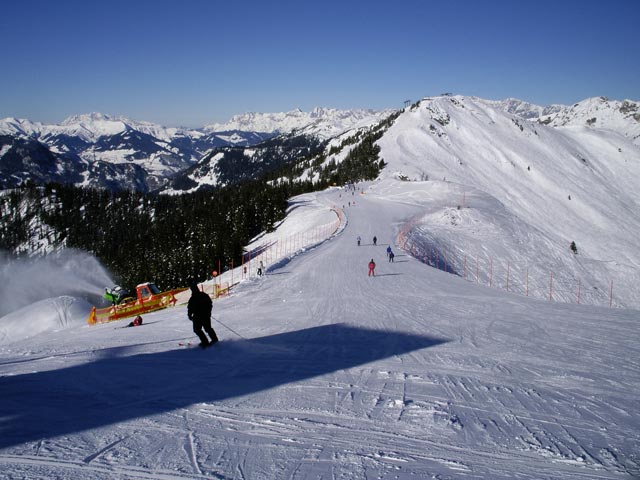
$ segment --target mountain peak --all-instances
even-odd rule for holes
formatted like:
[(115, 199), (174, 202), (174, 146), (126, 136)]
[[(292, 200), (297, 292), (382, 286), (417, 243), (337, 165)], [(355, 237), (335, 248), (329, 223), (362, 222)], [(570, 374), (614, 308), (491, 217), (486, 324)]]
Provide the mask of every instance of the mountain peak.
[(591, 97), (569, 106), (561, 108), (554, 112), (545, 113), (540, 119), (541, 122), (555, 127), (595, 127), (610, 130), (614, 130), (624, 135), (637, 144), (640, 140), (640, 107), (638, 102), (630, 100), (621, 101), (608, 99), (607, 97)]
[(115, 117), (97, 112), (93, 112), (86, 114), (79, 114), (73, 115), (65, 119), (60, 125), (66, 126), (83, 123), (90, 123), (102, 121), (119, 121)]

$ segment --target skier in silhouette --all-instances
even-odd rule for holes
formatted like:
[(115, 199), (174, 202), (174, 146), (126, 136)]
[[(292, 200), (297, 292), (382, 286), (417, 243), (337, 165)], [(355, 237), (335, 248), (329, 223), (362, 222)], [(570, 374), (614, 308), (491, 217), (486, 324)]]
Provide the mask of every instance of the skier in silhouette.
[[(188, 318), (193, 322), (193, 331), (199, 338), (201, 342), (199, 345), (203, 349), (215, 343), (219, 340), (211, 325), (211, 321), (212, 301), (208, 294), (199, 290), (197, 282), (193, 281), (190, 285), (192, 294), (188, 303), (187, 310)], [(205, 332), (209, 335), (210, 340), (206, 337)]]
[(373, 243), (375, 247), (377, 244), (377, 238), (375, 235), (373, 238)]

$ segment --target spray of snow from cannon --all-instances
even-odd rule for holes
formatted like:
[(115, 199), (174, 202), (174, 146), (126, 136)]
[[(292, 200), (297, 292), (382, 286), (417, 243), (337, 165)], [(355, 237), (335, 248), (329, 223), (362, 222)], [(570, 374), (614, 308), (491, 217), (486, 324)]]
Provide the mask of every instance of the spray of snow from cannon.
[(112, 286), (114, 282), (109, 273), (94, 256), (78, 250), (68, 249), (55, 254), (39, 258), (25, 259), (11, 259), (6, 255), (0, 252), (0, 317), (26, 306), (45, 299), (63, 296), (75, 296), (87, 298), (101, 296), (105, 286)]

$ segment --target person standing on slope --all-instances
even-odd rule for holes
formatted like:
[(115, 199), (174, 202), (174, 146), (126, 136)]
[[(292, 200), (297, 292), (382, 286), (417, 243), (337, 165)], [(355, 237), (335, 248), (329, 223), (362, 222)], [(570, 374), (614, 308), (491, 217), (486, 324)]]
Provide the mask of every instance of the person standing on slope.
[(368, 271), (368, 276), (375, 276), (375, 267), (376, 265), (373, 259), (374, 258), (372, 258), (368, 265), (369, 270)]
[(359, 235), (357, 238), (357, 245), (360, 246), (361, 242), (361, 238)]
[(373, 238), (373, 243), (375, 247), (377, 244), (377, 238), (375, 235)]
[(393, 263), (394, 261), (394, 253), (391, 251), (390, 250), (388, 256), (389, 262)]
[[(190, 286), (192, 294), (188, 303), (187, 310), (188, 318), (193, 322), (193, 331), (199, 338), (201, 342), (199, 345), (203, 349), (215, 343), (219, 340), (211, 325), (211, 321), (212, 301), (208, 294), (199, 290), (196, 282), (191, 282)], [(208, 334), (211, 340), (208, 339), (203, 330)]]
[(389, 257), (392, 252), (392, 250), (390, 246), (389, 244), (386, 250), (387, 256)]

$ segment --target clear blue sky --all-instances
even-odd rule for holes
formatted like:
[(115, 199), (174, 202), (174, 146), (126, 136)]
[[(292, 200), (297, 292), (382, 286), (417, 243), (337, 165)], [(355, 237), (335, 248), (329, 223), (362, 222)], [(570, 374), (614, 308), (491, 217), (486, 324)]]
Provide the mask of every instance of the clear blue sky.
[(198, 126), (227, 119), (235, 113), (288, 111), (297, 107), (307, 111), (316, 106), (343, 108), (373, 108), (402, 107), (404, 100), (450, 92), (493, 99), (516, 97), (539, 104), (572, 103), (593, 96), (640, 100), (640, 0), (441, 0), (294, 1), (136, 0), (25, 0), (3, 2), (0, 12), (0, 34), (3, 46), (0, 58), (0, 117), (12, 116), (56, 124), (70, 115), (95, 111), (173, 126)]

